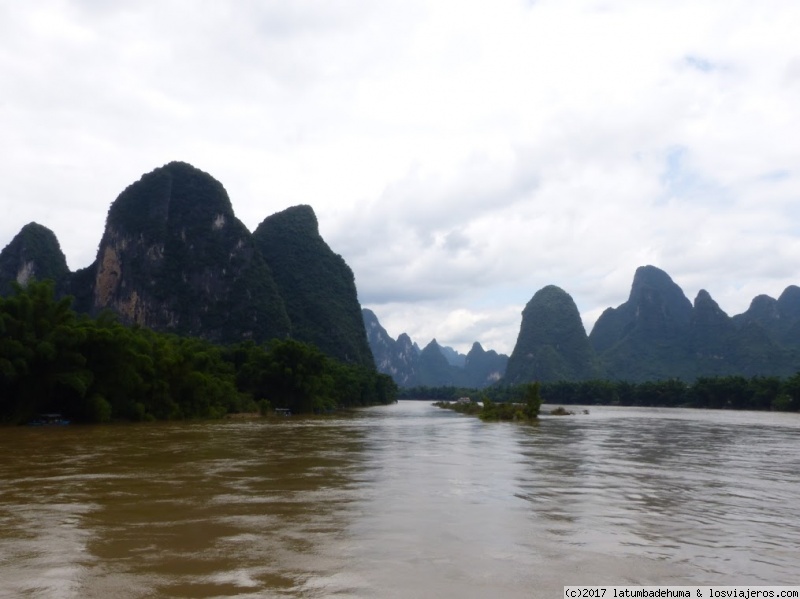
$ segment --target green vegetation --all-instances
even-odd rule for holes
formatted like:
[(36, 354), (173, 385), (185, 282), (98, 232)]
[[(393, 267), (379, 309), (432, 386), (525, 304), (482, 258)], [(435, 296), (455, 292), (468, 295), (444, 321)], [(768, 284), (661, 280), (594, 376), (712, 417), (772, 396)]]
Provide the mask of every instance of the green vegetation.
[(540, 395), (548, 384), (534, 383), (523, 383), (515, 385), (494, 385), (483, 389), (472, 388), (442, 386), (436, 387), (429, 387), (421, 386), (406, 388), (400, 388), (397, 395), (398, 399), (413, 399), (424, 400), (453, 401), (463, 397), (479, 397), (483, 400), (487, 399), (499, 403), (520, 402), (532, 384), (539, 384)]
[(719, 409), (800, 411), (800, 373), (788, 378), (757, 376), (749, 378), (741, 376), (702, 377), (689, 384), (677, 379), (632, 383), (621, 381), (604, 381), (562, 382), (543, 385), (543, 393), (548, 403), (593, 405), (610, 405), (664, 407), (686, 407)]
[[(120, 280), (117, 284), (114, 278), (101, 276), (100, 288), (114, 289), (100, 305), (94, 297), (87, 306), (83, 300), (86, 285), (95, 285), (94, 280), (79, 281), (76, 275), (71, 291), (79, 298), (78, 307), (91, 313), (107, 308), (116, 311), (126, 324), (143, 323), (156, 330), (201, 337), (220, 343), (231, 343), (247, 337), (262, 342), (291, 334), (291, 326), (284, 304), (266, 261), (256, 250), (252, 236), (243, 223), (236, 218), (224, 187), (211, 176), (185, 163), (172, 162), (147, 174), (124, 190), (111, 206), (95, 269), (101, 268), (106, 251), (117, 258)], [(132, 306), (140, 312), (135, 318)]]
[(628, 300), (617, 307), (606, 309), (597, 320), (587, 340), (578, 311), (571, 297), (557, 287), (549, 286), (539, 290), (525, 307), (518, 339), (505, 372), (505, 382), (511, 384), (537, 380), (543, 383), (600, 379), (640, 382), (674, 379), (693, 381), (699, 377), (758, 376), (791, 377), (800, 365), (800, 288), (789, 285), (777, 300), (762, 295), (755, 298), (745, 313), (730, 318), (704, 289), (699, 292), (693, 304), (667, 273), (651, 265), (637, 268)]
[(246, 338), (260, 344), (276, 338), (291, 338), (316, 346), (328, 357), (373, 370), (374, 361), (366, 339), (353, 273), (342, 257), (332, 251), (319, 234), (316, 217), (311, 206), (298, 206), (267, 218), (253, 235), (235, 215), (225, 187), (210, 175), (184, 162), (171, 162), (148, 173), (122, 191), (110, 207), (95, 263), (84, 269), (71, 274), (54, 234), (40, 225), (28, 224), (0, 254), (0, 295), (12, 295), (14, 280), (23, 284), (31, 278), (56, 280), (57, 296), (73, 295), (75, 311), (93, 316), (106, 309), (116, 313), (124, 325), (143, 325), (153, 330), (187, 336), (200, 337), (217, 344), (235, 343)]
[(344, 362), (372, 367), (374, 363), (367, 339), (352, 271), (341, 256), (333, 252), (319, 234), (316, 216), (310, 206), (301, 205), (292, 207), (268, 217), (257, 227), (252, 237), (256, 247), (269, 266), (291, 322), (292, 337), (300, 341), (313, 344), (326, 354)]
[(538, 291), (528, 303), (523, 311), (520, 331), (516, 345), (507, 365), (504, 377), (507, 382), (513, 384), (537, 380), (542, 382), (556, 380), (580, 380), (596, 377), (599, 372), (596, 355), (590, 345), (577, 308), (571, 296), (557, 286), (549, 285)]
[(540, 391), (541, 387), (539, 383), (531, 383), (518, 387), (519, 394), (511, 401), (500, 403), (491, 400), (488, 396), (484, 395), (480, 403), (476, 401), (466, 401), (462, 399), (455, 402), (440, 401), (433, 404), (439, 407), (456, 411), (460, 413), (477, 416), (486, 422), (503, 421), (518, 421), (529, 422), (537, 419), (542, 401)]
[[(541, 395), (546, 403), (572, 405), (609, 405), (655, 407), (685, 407), (713, 409), (800, 411), (800, 372), (788, 378), (762, 376), (746, 377), (740, 376), (700, 377), (691, 384), (675, 379), (635, 383), (624, 381), (595, 380), (574, 382), (568, 380), (541, 384)], [(453, 401), (460, 397), (482, 394), (494, 402), (513, 402), (521, 393), (524, 385), (506, 386), (499, 385), (480, 390), (449, 387), (419, 387), (399, 390), (400, 399), (432, 399), (444, 402)]]
[(493, 388), (484, 389), (480, 390), (472, 388), (451, 386), (422, 386), (404, 387), (399, 388), (397, 397), (400, 399), (454, 401), (461, 397), (465, 397), (476, 396), (484, 394), (489, 394), (490, 398), (495, 396), (492, 394)]
[(41, 412), (58, 412), (77, 421), (219, 418), (229, 413), (266, 411), (280, 407), (296, 413), (321, 412), (343, 407), (393, 402), (396, 387), (389, 377), (369, 368), (343, 364), (324, 355), (315, 347), (291, 340), (275, 340), (265, 347), (251, 342), (221, 347), (204, 340), (154, 332), (148, 329), (122, 326), (111, 313), (103, 313), (96, 319), (78, 315), (71, 309), (71, 298), (55, 299), (53, 282), (34, 282), (23, 288), (17, 285), (13, 296), (0, 297), (0, 423), (25, 423)]
[(24, 277), (35, 277), (39, 279), (52, 279), (57, 282), (59, 289), (65, 285), (70, 273), (66, 261), (55, 234), (49, 229), (36, 223), (26, 224), (0, 254), (0, 295), (6, 295), (13, 292), (12, 281), (16, 281), (19, 273)]

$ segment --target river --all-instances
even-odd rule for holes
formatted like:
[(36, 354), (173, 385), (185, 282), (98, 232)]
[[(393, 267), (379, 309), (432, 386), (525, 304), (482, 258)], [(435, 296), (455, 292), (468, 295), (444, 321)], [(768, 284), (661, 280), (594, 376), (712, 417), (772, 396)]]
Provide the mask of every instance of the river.
[(97, 426), (0, 428), (0, 597), (84, 598), (217, 597), (475, 597), (558, 597), (566, 584), (800, 585), (800, 415), (702, 410), (593, 407), (572, 416), (542, 417), (538, 424), (487, 423), (421, 402), (403, 402), (336, 417)]

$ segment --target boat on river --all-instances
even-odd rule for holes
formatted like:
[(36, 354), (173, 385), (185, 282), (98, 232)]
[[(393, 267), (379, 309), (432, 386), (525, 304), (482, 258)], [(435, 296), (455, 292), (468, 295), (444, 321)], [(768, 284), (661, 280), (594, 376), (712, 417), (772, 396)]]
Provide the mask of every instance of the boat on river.
[(64, 426), (70, 424), (70, 420), (64, 419), (60, 413), (44, 413), (28, 423), (31, 426)]

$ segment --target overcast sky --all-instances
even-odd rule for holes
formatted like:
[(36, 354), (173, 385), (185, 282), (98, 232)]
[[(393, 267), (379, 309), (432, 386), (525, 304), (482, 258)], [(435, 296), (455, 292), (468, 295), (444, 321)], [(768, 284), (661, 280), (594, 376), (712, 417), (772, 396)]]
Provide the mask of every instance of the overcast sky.
[(514, 348), (524, 306), (543, 285), (557, 284), (575, 299), (588, 332), (603, 309), (625, 302), (636, 266), (651, 264), (666, 270), (692, 300), (703, 287), (731, 315), (744, 311), (756, 294), (779, 295), (788, 284), (800, 284), (800, 5), (796, 0), (429, 0), (143, 1), (128, 3), (98, 1), (0, 0), (0, 248), (6, 245), (25, 223), (36, 221), (54, 230), (73, 270), (93, 262), (109, 205), (126, 186), (170, 160), (184, 160), (216, 177), (228, 190), (236, 215), (252, 230), (268, 215), (300, 203), (314, 207), (324, 239), (354, 270), (361, 305), (372, 309), (393, 338), (405, 331), (423, 347), (432, 338), (466, 352), (474, 341), (507, 354)]

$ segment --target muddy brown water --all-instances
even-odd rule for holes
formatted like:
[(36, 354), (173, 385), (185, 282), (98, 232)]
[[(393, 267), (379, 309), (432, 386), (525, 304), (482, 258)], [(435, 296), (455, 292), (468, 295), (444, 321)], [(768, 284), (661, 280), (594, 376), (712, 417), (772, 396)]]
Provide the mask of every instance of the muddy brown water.
[(0, 428), (0, 597), (86, 598), (213, 597), (556, 597), (565, 584), (800, 585), (800, 416), (795, 414), (591, 407), (588, 414), (542, 418), (538, 425), (488, 424), (419, 402), (402, 402), (339, 417), (101, 426)]

